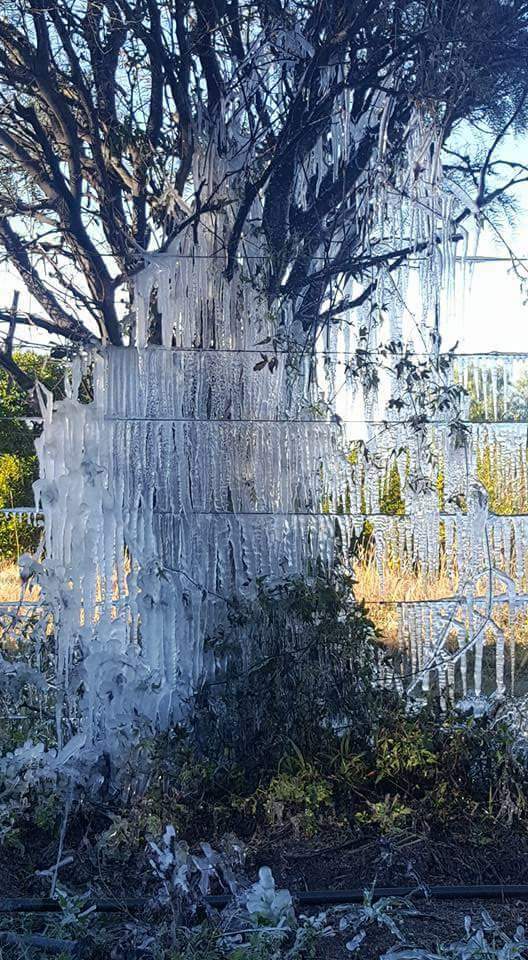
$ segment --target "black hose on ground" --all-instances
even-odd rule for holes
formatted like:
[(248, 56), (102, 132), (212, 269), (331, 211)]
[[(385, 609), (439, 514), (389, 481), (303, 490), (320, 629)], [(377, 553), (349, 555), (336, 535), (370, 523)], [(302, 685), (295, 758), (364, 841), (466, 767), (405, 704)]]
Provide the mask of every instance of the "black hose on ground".
[[(433, 885), (426, 887), (401, 886), (397, 887), (377, 887), (371, 892), (374, 900), (388, 897), (451, 900), (528, 900), (528, 884), (496, 884), (482, 885)], [(293, 899), (301, 906), (324, 906), (345, 904), (362, 903), (365, 897), (365, 887), (352, 889), (303, 891), (292, 892)], [(0, 914), (60, 912), (60, 903), (54, 899), (24, 897), (26, 898), (0, 898)], [(133, 912), (145, 908), (151, 901), (144, 897), (116, 899), (93, 900), (93, 904), (87, 903), (86, 907), (93, 905), (99, 913)], [(203, 898), (210, 907), (223, 908), (233, 899), (228, 895), (214, 895)]]
[[(528, 885), (434, 885), (427, 887), (376, 887), (373, 891), (373, 900), (379, 900), (383, 898), (408, 898), (454, 900), (466, 900), (491, 899), (495, 900), (516, 899), (528, 900)], [(365, 887), (346, 890), (324, 890), (292, 892), (293, 899), (302, 906), (322, 906), (361, 903), (365, 900)], [(228, 904), (230, 898), (226, 896), (209, 896), (206, 901), (212, 906), (220, 908)]]

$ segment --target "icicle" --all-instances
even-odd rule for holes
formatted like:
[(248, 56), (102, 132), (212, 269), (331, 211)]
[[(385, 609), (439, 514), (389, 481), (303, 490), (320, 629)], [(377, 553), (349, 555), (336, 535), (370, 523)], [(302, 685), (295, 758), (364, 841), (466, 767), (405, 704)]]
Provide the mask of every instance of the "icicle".
[(502, 630), (495, 630), (495, 637), (496, 665), (496, 686), (497, 694), (501, 699), (505, 694), (505, 639)]
[(489, 417), (489, 396), (487, 386), (487, 369), (482, 366), (476, 369), (480, 372), (481, 382), (481, 394), (483, 402), (484, 408), (484, 416), (487, 421)]
[(511, 697), (515, 697), (516, 665), (516, 629), (517, 625), (516, 621), (518, 613), (514, 597), (510, 597), (508, 605), (508, 611), (510, 642), (509, 648), (510, 660), (510, 693)]
[(476, 641), (474, 645), (474, 688), (476, 697), (480, 697), (482, 692), (482, 680), (483, 656), (485, 640), (484, 632), (482, 626), (478, 632)]
[(497, 389), (497, 367), (495, 363), (491, 363), (490, 366), (491, 392), (492, 406), (493, 419), (496, 421), (498, 418)]

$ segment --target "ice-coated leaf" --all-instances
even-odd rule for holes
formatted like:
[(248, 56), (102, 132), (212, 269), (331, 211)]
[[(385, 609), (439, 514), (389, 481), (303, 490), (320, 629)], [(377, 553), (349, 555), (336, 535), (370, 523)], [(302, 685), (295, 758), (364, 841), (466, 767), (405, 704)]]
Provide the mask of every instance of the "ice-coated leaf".
[(258, 881), (246, 892), (245, 899), (246, 907), (249, 914), (275, 926), (292, 924), (294, 918), (292, 897), (288, 890), (276, 890), (274, 878), (269, 867), (260, 867)]
[(346, 946), (347, 951), (351, 952), (355, 952), (359, 947), (364, 940), (366, 936), (366, 931), (362, 930), (355, 936), (351, 940), (347, 941)]

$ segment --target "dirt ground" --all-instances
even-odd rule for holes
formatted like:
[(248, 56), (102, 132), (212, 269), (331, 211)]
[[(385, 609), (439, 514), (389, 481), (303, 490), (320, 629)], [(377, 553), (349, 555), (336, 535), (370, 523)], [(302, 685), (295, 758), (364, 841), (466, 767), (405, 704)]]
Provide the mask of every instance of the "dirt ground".
[[(278, 885), (292, 891), (407, 886), (423, 889), (428, 884), (467, 884), (528, 883), (528, 834), (502, 833), (481, 843), (468, 841), (458, 836), (419, 836), (402, 833), (391, 838), (347, 839), (339, 832), (307, 840), (293, 839), (291, 833), (277, 829), (252, 839), (246, 850), (246, 877), (256, 879), (259, 866), (270, 865)], [(470, 915), (478, 927), (483, 908), (511, 936), (520, 923), (528, 928), (528, 901), (440, 901), (417, 897), (412, 900), (416, 913), (404, 917), (402, 929), (405, 943), (433, 950), (439, 944), (464, 938), (464, 917)], [(152, 875), (147, 863), (148, 853), (109, 864), (101, 855), (95, 855), (85, 833), (79, 832), (67, 837), (62, 856), (72, 857), (73, 863), (60, 870), (60, 881), (70, 889), (92, 890), (94, 897), (124, 897), (149, 895)], [(38, 877), (35, 871), (48, 869), (54, 863), (57, 852), (55, 844), (44, 843), (37, 837), (20, 837), (20, 846), (0, 846), (0, 897), (49, 896), (49, 878)], [(396, 942), (394, 935), (385, 927), (371, 926), (366, 940), (353, 955), (346, 950), (346, 942), (354, 933), (350, 931), (320, 940), (317, 947), (317, 960), (336, 960), (354, 955), (359, 960), (376, 960)], [(33, 930), (43, 930), (39, 917)]]
[[(481, 913), (484, 909), (498, 925), (509, 935), (513, 935), (518, 925), (528, 926), (528, 903), (516, 902), (501, 903), (486, 901), (431, 901), (417, 903), (417, 914), (404, 919), (402, 926), (403, 941), (400, 946), (417, 946), (422, 949), (436, 950), (439, 944), (453, 942), (464, 938), (464, 920), (469, 915), (477, 927), (482, 923)], [(317, 960), (342, 960), (352, 956), (359, 960), (376, 960), (397, 943), (394, 936), (385, 928), (377, 926), (370, 926), (364, 941), (353, 954), (346, 949), (346, 943), (350, 936), (337, 934), (335, 938), (323, 938), (318, 946)]]
[[(496, 830), (490, 835), (469, 839), (457, 833), (419, 835), (402, 831), (392, 836), (349, 837), (338, 829), (310, 839), (295, 839), (290, 826), (262, 831), (246, 844), (245, 871), (250, 878), (263, 865), (270, 866), (278, 883), (292, 890), (363, 888), (373, 886), (420, 886), (424, 884), (528, 884), (528, 831)], [(73, 825), (66, 837), (62, 856), (72, 860), (59, 874), (65, 884), (84, 889), (89, 885), (106, 897), (108, 889), (115, 890), (117, 896), (144, 895), (148, 887), (148, 848), (140, 844), (129, 857), (126, 843), (118, 858), (106, 859), (105, 848), (94, 843), (94, 824), (85, 821)], [(0, 846), (0, 897), (43, 895), (48, 880), (37, 877), (37, 872), (53, 867), (57, 856), (57, 840), (51, 841), (46, 830), (38, 831), (34, 827), (29, 835), (22, 834)], [(216, 849), (223, 848), (222, 838), (209, 838)]]
[(269, 844), (259, 843), (249, 850), (249, 865), (270, 864), (283, 885), (295, 890), (333, 888), (367, 887), (375, 883), (379, 886), (411, 886), (423, 884), (469, 884), (528, 883), (528, 835), (506, 832), (497, 834), (493, 842), (488, 838), (480, 844), (470, 842), (459, 836), (420, 836), (402, 833), (396, 837), (347, 842), (338, 834), (312, 841), (281, 841), (280, 833), (270, 835)]

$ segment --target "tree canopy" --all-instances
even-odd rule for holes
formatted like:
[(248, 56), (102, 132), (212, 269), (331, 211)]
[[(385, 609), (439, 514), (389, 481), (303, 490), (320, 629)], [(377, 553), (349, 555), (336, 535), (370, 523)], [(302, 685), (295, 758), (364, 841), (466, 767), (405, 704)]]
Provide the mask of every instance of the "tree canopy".
[[(500, 152), (507, 133), (525, 128), (527, 113), (528, 0), (202, 0), (7, 0), (0, 18), (0, 247), (42, 309), (17, 316), (17, 323), (33, 324), (81, 344), (96, 339), (121, 344), (130, 323), (130, 278), (143, 266), (146, 251), (168, 251), (184, 235), (199, 246), (197, 225), (213, 223), (215, 255), (221, 259), (226, 282), (243, 270), (268, 304), (287, 302), (301, 328), (312, 332), (372, 294), (382, 271), (393, 271), (411, 255), (463, 239), (465, 218), (481, 218), (526, 175), (526, 166)], [(0, 360), (16, 374), (8, 343)], [(463, 124), (478, 133), (478, 145), (471, 133), (456, 137)], [(351, 293), (350, 279), (364, 286)]]

